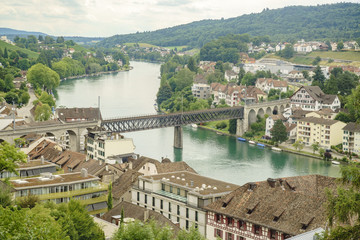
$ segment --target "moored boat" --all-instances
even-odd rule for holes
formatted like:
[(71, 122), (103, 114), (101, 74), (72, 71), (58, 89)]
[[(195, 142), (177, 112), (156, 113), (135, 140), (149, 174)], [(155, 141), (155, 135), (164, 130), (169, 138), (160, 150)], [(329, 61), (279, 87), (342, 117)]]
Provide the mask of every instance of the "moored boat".
[(197, 124), (191, 124), (191, 127), (196, 128), (198, 127)]
[(264, 144), (258, 143), (257, 142), (257, 146), (264, 148), (266, 146)]
[(334, 161), (333, 159), (332, 164), (336, 165), (340, 165), (340, 162), (336, 161)]
[(249, 144), (251, 144), (255, 145), (256, 143), (257, 142), (251, 140), (250, 139)]
[(237, 139), (239, 140), (237, 141), (246, 142), (246, 139), (239, 137)]
[(281, 152), (282, 150), (282, 149), (275, 147), (270, 148), (275, 151)]

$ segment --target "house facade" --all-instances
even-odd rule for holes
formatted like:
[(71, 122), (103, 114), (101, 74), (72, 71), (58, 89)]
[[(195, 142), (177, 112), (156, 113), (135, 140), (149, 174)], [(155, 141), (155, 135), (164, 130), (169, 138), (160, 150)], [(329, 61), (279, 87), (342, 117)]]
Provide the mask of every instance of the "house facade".
[(121, 162), (125, 159), (133, 155), (134, 154), (135, 146), (131, 138), (127, 138), (117, 133), (111, 133), (99, 131), (90, 131), (85, 137), (86, 149), (86, 153), (88, 157), (93, 159), (98, 160), (105, 162), (105, 161), (113, 164), (117, 162), (117, 161)]
[(343, 131), (343, 151), (349, 152), (353, 152), (357, 154), (359, 154), (360, 152), (360, 124), (354, 123), (349, 123), (342, 129)]
[(279, 115), (273, 115), (269, 116), (266, 120), (266, 124), (265, 135), (269, 137), (271, 137), (271, 129), (272, 129), (274, 125), (277, 120), (282, 120), (280, 121), (285, 122), (286, 120), (286, 118), (281, 114), (277, 114)]
[[(246, 184), (205, 207), (207, 210), (206, 238), (210, 240), (220, 239), (233, 240), (283, 240), (317, 228), (326, 226), (327, 220), (323, 206), (326, 200), (324, 191), (325, 186), (331, 189), (336, 189), (335, 178), (333, 178), (317, 175), (302, 176), (276, 179), (270, 178), (266, 181)], [(322, 189), (321, 193), (318, 189)]]
[(299, 120), (297, 124), (297, 140), (299, 140), (307, 146), (310, 146), (315, 143), (319, 143), (320, 146), (326, 149), (330, 149), (332, 146), (337, 145), (343, 142), (342, 139), (343, 128), (346, 124), (342, 122), (335, 120), (313, 117), (306, 117)]
[(286, 92), (288, 87), (287, 81), (275, 80), (271, 78), (260, 78), (258, 79), (257, 80), (255, 86), (265, 92), (270, 93), (268, 92), (272, 89), (280, 90), (282, 92)]
[(337, 95), (334, 95), (324, 94), (321, 89), (317, 86), (303, 86), (297, 90), (290, 98), (291, 103), (291, 107), (299, 107), (307, 111), (317, 111), (324, 108), (329, 108), (333, 110), (340, 108), (341, 103)]
[(204, 207), (218, 199), (222, 196), (229, 193), (237, 188), (237, 185), (232, 184), (209, 178), (198, 175), (198, 174), (186, 171), (175, 172), (148, 176), (139, 176), (136, 184), (132, 189), (132, 203), (152, 210), (160, 213), (178, 225), (183, 229), (188, 229), (193, 225), (197, 228), (202, 235), (206, 236), (206, 211)]
[(192, 87), (192, 94), (197, 98), (203, 99), (207, 99), (211, 97), (210, 85), (209, 84), (195, 83), (194, 83)]

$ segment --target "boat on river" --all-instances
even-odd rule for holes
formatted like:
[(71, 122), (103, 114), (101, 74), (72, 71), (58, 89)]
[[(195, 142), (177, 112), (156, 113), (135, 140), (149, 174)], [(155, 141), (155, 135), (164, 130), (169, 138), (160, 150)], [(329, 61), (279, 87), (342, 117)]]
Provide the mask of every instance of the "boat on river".
[(242, 142), (246, 142), (246, 139), (239, 137), (238, 136), (237, 140)]
[(340, 165), (340, 162), (336, 161), (334, 161), (333, 159), (332, 164), (336, 165)]
[(250, 139), (249, 144), (251, 144), (255, 145), (256, 143), (257, 142), (251, 140)]
[(191, 127), (194, 128), (198, 128), (197, 124), (191, 124)]
[(266, 146), (263, 144), (259, 143), (255, 144), (259, 147), (264, 148)]
[(270, 148), (274, 151), (276, 151), (281, 152), (282, 150), (282, 149), (275, 147)]

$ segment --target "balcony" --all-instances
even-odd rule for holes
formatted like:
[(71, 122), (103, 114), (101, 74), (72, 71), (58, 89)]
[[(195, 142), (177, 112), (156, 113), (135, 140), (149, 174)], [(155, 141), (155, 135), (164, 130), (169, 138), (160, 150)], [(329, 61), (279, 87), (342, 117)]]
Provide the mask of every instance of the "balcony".
[(168, 192), (161, 190), (159, 191), (157, 191), (156, 194), (167, 197), (168, 198), (169, 198), (182, 202), (187, 203), (187, 197), (182, 196)]
[(89, 188), (76, 190), (64, 192), (53, 193), (47, 194), (37, 195), (39, 198), (39, 200), (46, 200), (59, 198), (63, 198), (67, 197), (70, 198), (78, 195), (82, 195), (90, 193), (98, 192), (102, 191), (106, 191), (108, 188), (108, 186), (107, 185), (103, 183), (99, 183), (99, 184), (97, 187), (93, 187)]

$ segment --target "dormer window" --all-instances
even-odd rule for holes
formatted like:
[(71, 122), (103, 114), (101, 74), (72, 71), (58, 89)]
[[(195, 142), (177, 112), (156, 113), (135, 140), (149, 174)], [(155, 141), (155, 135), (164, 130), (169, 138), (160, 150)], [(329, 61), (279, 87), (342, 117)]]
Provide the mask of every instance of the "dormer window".
[(247, 213), (247, 214), (251, 214), (255, 209), (259, 203), (260, 202), (252, 202), (246, 207)]

